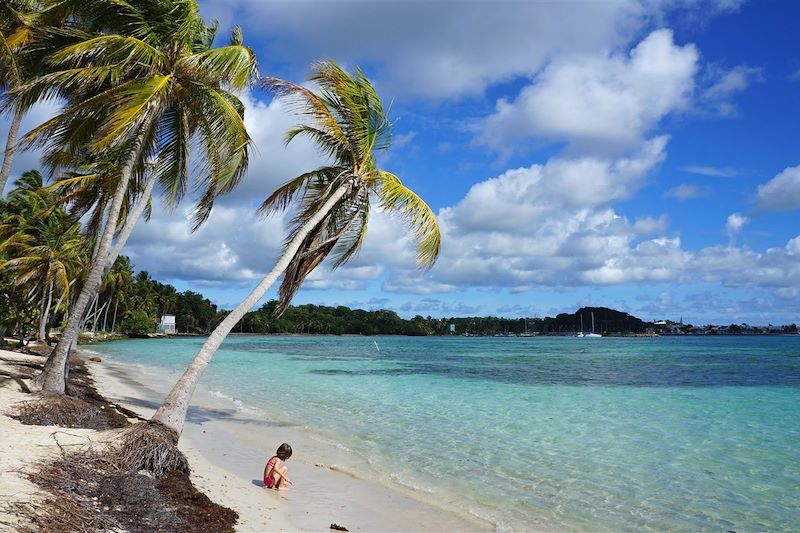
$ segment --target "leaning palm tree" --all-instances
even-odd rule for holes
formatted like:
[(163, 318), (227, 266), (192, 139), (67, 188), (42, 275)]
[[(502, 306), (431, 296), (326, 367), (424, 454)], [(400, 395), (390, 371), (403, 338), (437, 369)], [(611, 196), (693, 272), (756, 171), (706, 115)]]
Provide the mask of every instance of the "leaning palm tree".
[(120, 155), (112, 174), (113, 194), (106, 197), (102, 229), (87, 278), (74, 305), (63, 334), (37, 382), (47, 392), (64, 393), (67, 370), (66, 364), (69, 350), (77, 338), (83, 314), (97, 293), (118, 226), (121, 209), (131, 182), (144, 184), (146, 170), (152, 166), (170, 204), (176, 205), (187, 190), (190, 156), (201, 159), (198, 187), (200, 195), (195, 215), (195, 227), (207, 218), (215, 198), (233, 189), (245, 175), (251, 141), (243, 122), (244, 105), (231, 91), (243, 89), (255, 79), (257, 69), (254, 52), (243, 44), (241, 30), (235, 29), (228, 46), (212, 48), (216, 27), (204, 24), (196, 0), (61, 0), (56, 8), (73, 11), (72, 18), (83, 21), (82, 27), (69, 26), (57, 31), (58, 42), (63, 42), (67, 33), (73, 43), (51, 52), (47, 59), (53, 70), (11, 91), (11, 102), (24, 111), (41, 99), (63, 98), (68, 102), (62, 112), (26, 135), (26, 144), (45, 146), (45, 162), (59, 159), (52, 154), (91, 154), (101, 159), (111, 153)]
[(215, 329), (151, 420), (166, 427), (177, 439), (182, 431), (190, 399), (203, 371), (229, 332), (261, 298), (283, 272), (284, 277), (280, 290), (279, 314), (285, 309), (307, 275), (326, 257), (332, 256), (334, 268), (343, 265), (359, 251), (366, 233), (371, 198), (376, 196), (382, 208), (405, 218), (417, 243), (418, 261), (421, 267), (431, 267), (438, 257), (440, 242), (439, 228), (433, 212), (421, 198), (402, 184), (398, 177), (377, 167), (375, 153), (390, 147), (391, 127), (374, 87), (359, 69), (351, 76), (332, 61), (315, 63), (310, 80), (318, 85), (319, 93), (272, 77), (264, 80), (265, 86), (291, 101), (308, 120), (287, 132), (287, 143), (301, 134), (310, 137), (331, 160), (330, 164), (294, 178), (276, 190), (260, 207), (264, 214), (280, 212), (292, 206), (297, 209), (282, 254), (274, 268), (230, 314)]

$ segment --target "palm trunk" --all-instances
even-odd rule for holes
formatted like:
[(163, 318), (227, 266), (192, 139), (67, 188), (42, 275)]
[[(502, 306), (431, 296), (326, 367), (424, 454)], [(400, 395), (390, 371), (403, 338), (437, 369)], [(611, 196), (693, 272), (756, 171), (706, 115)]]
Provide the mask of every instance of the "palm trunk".
[(114, 312), (112, 323), (112, 332), (116, 332), (115, 327), (117, 315), (119, 300), (117, 299), (115, 303)]
[[(58, 299), (54, 308), (54, 314), (57, 314), (60, 307), (65, 298), (66, 290), (61, 293)], [(68, 306), (69, 302), (68, 301), (65, 307), (65, 319), (68, 319), (68, 312), (69, 314)], [(68, 283), (67, 290), (77, 281), (77, 277)]]
[(114, 291), (113, 287), (107, 303), (106, 310), (104, 314), (103, 323), (103, 331), (108, 331), (107, 327), (107, 323), (108, 313), (111, 307), (110, 303), (113, 301), (114, 294), (115, 290)]
[(96, 256), (91, 263), (90, 272), (77, 300), (66, 327), (55, 349), (49, 357), (44, 370), (37, 380), (44, 391), (63, 394), (68, 373), (67, 362), (70, 348), (77, 340), (82, 317), (92, 298), (98, 291), (109, 251), (115, 231), (123, 200), (130, 181), (135, 163), (139, 156), (152, 121), (148, 120), (140, 129), (134, 141), (131, 152), (120, 174), (120, 178), (108, 213), (106, 225), (101, 237)]
[(160, 423), (175, 432), (178, 437), (182, 433), (190, 400), (202, 373), (221, 344), (232, 329), (261, 298), (288, 266), (308, 234), (321, 222), (348, 191), (349, 185), (343, 185), (338, 188), (315, 215), (305, 224), (290, 243), (273, 269), (234, 310), (230, 312), (211, 334), (185, 372), (171, 390), (164, 402), (150, 420)]
[(100, 294), (96, 294), (92, 302), (89, 306), (89, 309), (85, 313), (81, 322), (81, 327), (80, 325), (79, 331), (85, 332), (88, 323), (91, 318), (96, 311), (97, 303)]
[(43, 294), (42, 303), (43, 303), (40, 316), (38, 335), (38, 341), (46, 343), (47, 339), (47, 324), (49, 317), (50, 310), (52, 302), (53, 288), (53, 282), (51, 281), (48, 289), (46, 299)]
[(92, 331), (93, 335), (96, 333), (97, 329), (97, 325), (99, 321), (100, 315), (102, 314), (106, 304), (100, 307), (99, 312), (97, 308), (99, 304), (99, 300), (95, 305), (95, 313), (93, 317)]
[(130, 212), (126, 221), (111, 251), (108, 255), (106, 266), (107, 270), (111, 268), (124, 247), (138, 220), (146, 208), (156, 181), (157, 174), (152, 171), (146, 183), (142, 195), (134, 209)]
[(15, 111), (9, 128), (2, 166), (0, 169), (0, 198), (3, 198), (3, 191), (9, 177), (13, 160), (16, 147), (16, 141), (23, 114), (21, 110), (17, 109)]
[(15, 306), (16, 326), (20, 349), (25, 346), (25, 340), (24, 325), (22, 317), (22, 308), (19, 302), (15, 300)]

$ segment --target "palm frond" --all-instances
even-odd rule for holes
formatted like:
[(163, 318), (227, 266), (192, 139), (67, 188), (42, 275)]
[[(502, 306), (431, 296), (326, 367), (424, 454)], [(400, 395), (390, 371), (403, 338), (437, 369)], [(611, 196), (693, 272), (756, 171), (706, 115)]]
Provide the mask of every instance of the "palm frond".
[[(333, 113), (324, 100), (318, 95), (306, 88), (278, 78), (270, 77), (264, 77), (261, 81), (261, 86), (272, 92), (278, 97), (286, 100), (289, 110), (311, 118), (318, 129), (324, 131), (329, 138), (328, 142), (334, 145), (330, 147), (326, 146), (322, 147), (325, 152), (336, 153), (348, 153), (351, 149), (348, 139), (338, 119)], [(287, 137), (287, 142), (293, 138)]]
[(47, 60), (53, 67), (70, 68), (93, 66), (115, 66), (122, 70), (133, 67), (146, 69), (152, 71), (161, 69), (166, 62), (163, 52), (144, 41), (135, 37), (127, 35), (110, 34), (93, 37), (65, 47), (51, 54)]
[(189, 171), (188, 164), (190, 152), (189, 142), (191, 135), (187, 115), (182, 105), (172, 105), (160, 120), (158, 136), (162, 139), (162, 144), (157, 157), (155, 168), (157, 179), (166, 194), (166, 202), (169, 207), (174, 207), (179, 203), (185, 194), (189, 178)]
[(307, 182), (322, 175), (329, 180), (333, 176), (341, 172), (342, 169), (338, 167), (323, 167), (313, 171), (302, 174), (296, 177), (280, 186), (263, 202), (259, 208), (259, 213), (266, 215), (285, 211), (293, 202), (297, 194), (301, 193)]
[(398, 177), (391, 173), (384, 171), (377, 171), (375, 175), (377, 182), (377, 192), (383, 208), (404, 218), (413, 234), (417, 244), (417, 259), (421, 267), (426, 268), (432, 267), (438, 257), (441, 243), (441, 237), (438, 224), (435, 215), (428, 205), (414, 192), (402, 184)]
[(157, 116), (166, 99), (170, 84), (173, 79), (171, 75), (163, 75), (157, 74), (148, 79), (126, 83), (119, 87), (106, 91), (108, 97), (116, 102), (115, 108), (100, 127), (97, 134), (97, 139), (93, 144), (93, 149), (98, 150), (119, 144), (120, 140), (143, 125), (147, 116)]
[(209, 83), (219, 83), (240, 91), (252, 84), (258, 77), (257, 63), (255, 54), (249, 47), (239, 44), (215, 48), (181, 58), (177, 66), (191, 77), (202, 79)]

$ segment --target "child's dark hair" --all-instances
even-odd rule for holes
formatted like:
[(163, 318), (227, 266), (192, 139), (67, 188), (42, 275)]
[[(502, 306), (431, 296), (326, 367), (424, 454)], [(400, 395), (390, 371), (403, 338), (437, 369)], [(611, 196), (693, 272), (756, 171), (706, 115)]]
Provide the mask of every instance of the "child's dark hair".
[(292, 450), (291, 446), (287, 443), (282, 443), (278, 448), (276, 452), (276, 456), (281, 460), (286, 460), (292, 456)]

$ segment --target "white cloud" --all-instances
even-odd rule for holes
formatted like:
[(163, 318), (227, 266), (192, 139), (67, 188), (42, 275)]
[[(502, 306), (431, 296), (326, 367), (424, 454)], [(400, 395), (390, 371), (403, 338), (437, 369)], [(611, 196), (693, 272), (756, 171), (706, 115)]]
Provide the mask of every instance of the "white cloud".
[(498, 177), (474, 185), (457, 207), (442, 209), (441, 218), (452, 221), (454, 231), (486, 231), (509, 230), (515, 233), (535, 232), (537, 225), (567, 208), (578, 209), (603, 205), (615, 200), (626, 198), (637, 189), (645, 175), (664, 158), (667, 137), (657, 137), (645, 143), (641, 150), (633, 156), (617, 159), (592, 157), (574, 158), (553, 158), (546, 164), (511, 170)]
[(792, 210), (800, 208), (800, 166), (786, 168), (767, 183), (758, 186), (756, 198), (756, 209), (763, 212), (770, 211), (779, 211)]
[(680, 200), (686, 200), (710, 195), (711, 190), (707, 187), (701, 187), (690, 184), (681, 184), (664, 192), (664, 197), (673, 198)]
[(243, 183), (228, 195), (220, 199), (221, 205), (248, 205), (252, 207), (258, 206), (277, 186), (300, 174), (322, 165), (326, 160), (306, 137), (297, 137), (287, 146), (284, 142), (284, 133), (301, 120), (298, 116), (291, 113), (284, 101), (274, 100), (269, 103), (259, 100), (248, 93), (240, 96), (246, 108), (245, 123), (254, 145), (250, 160), (247, 176)]
[(665, 214), (664, 214), (657, 218), (651, 217), (644, 217), (636, 219), (633, 225), (633, 232), (640, 236), (644, 236), (656, 234), (662, 234), (666, 231), (669, 220), (669, 217)]
[(418, 133), (415, 131), (410, 131), (404, 134), (394, 135), (392, 141), (392, 148), (397, 149), (401, 148), (411, 143)]
[(700, 110), (720, 116), (734, 116), (739, 112), (731, 101), (732, 97), (739, 93), (743, 92), (752, 85), (763, 81), (763, 69), (744, 65), (740, 65), (728, 70), (724, 70), (717, 68), (712, 68), (711, 76), (713, 80), (710, 86), (705, 89), (699, 99)]
[[(546, 164), (511, 170), (499, 176), (474, 185), (462, 201), (454, 206), (441, 209), (439, 215), (443, 236), (442, 258), (427, 276), (416, 276), (412, 282), (408, 271), (393, 272), (385, 286), (392, 290), (407, 290), (412, 284), (418, 293), (449, 290), (469, 286), (505, 287), (515, 292), (535, 286), (575, 286), (592, 282), (613, 283), (632, 268), (613, 262), (614, 258), (627, 254), (641, 237), (665, 232), (668, 217), (644, 217), (632, 222), (619, 215), (607, 204), (628, 196), (637, 189), (646, 175), (663, 157), (667, 138), (659, 137), (646, 143), (637, 154), (623, 158), (553, 158)], [(652, 265), (630, 276), (643, 279), (661, 279), (666, 275), (659, 269), (669, 262), (662, 258), (652, 259)], [(654, 256), (663, 243), (657, 239), (641, 243), (633, 253), (645, 258)]]
[(495, 111), (484, 123), (479, 134), (479, 141), (497, 150), (503, 150), (513, 141), (528, 138), (540, 138), (568, 141), (574, 149), (586, 152), (626, 151), (639, 145), (646, 134), (667, 114), (688, 107), (699, 55), (693, 45), (677, 46), (670, 30), (659, 30), (650, 34), (627, 55), (611, 54), (559, 58), (548, 65), (532, 84), (522, 90), (514, 101), (502, 99), (497, 102)]
[[(304, 68), (313, 60), (330, 57), (345, 64), (373, 67), (380, 87), (391, 88), (392, 94), (417, 95), (438, 99), (467, 95), (479, 95), (490, 85), (520, 76), (531, 76), (556, 54), (577, 53), (623, 46), (657, 8), (649, 2), (634, 0), (576, 3), (571, 2), (451, 1), (416, 2), (360, 1), (332, 2), (240, 0), (223, 2), (203, 2), (203, 14), (221, 18), (224, 26), (234, 23), (244, 24), (246, 36), (263, 32), (266, 24), (270, 38), (258, 52), (265, 66), (280, 60)], [(352, 30), (355, 20), (358, 30)]]
[(786, 246), (786, 250), (788, 255), (796, 256), (800, 256), (800, 236), (799, 236), (792, 239), (788, 242)]
[(743, 227), (750, 221), (749, 218), (739, 213), (733, 213), (727, 217), (726, 224), (726, 231), (731, 239), (734, 239), (736, 235), (740, 232)]
[(150, 222), (140, 221), (122, 253), (130, 256), (137, 269), (147, 270), (158, 279), (179, 279), (195, 282), (220, 282), (229, 281), (240, 285), (259, 278), (272, 267), (279, 252), (283, 238), (283, 221), (278, 218), (260, 219), (252, 208), (217, 205), (213, 210), (208, 221), (197, 232), (191, 233), (189, 209), (168, 213), (157, 207)]
[(679, 170), (695, 174), (714, 177), (734, 177), (739, 175), (739, 172), (735, 169), (728, 167), (698, 166), (687, 166), (682, 168)]

